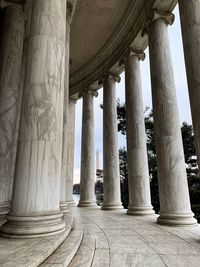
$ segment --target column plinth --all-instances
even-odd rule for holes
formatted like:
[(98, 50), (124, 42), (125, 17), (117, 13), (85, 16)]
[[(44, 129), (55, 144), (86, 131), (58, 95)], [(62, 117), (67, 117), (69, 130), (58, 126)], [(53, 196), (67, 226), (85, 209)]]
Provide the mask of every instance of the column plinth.
[(11, 202), (1, 202), (0, 205), (0, 216), (4, 216), (9, 213), (11, 204), (9, 203)]
[(0, 116), (0, 190), (0, 215), (4, 215), (8, 213), (10, 209), (10, 205), (13, 183), (13, 179), (12, 168), (14, 155), (16, 152), (14, 148), (15, 142), (15, 133), (17, 126), (17, 120), (18, 108), (20, 97), (20, 82), (21, 72), (22, 56), (24, 37), (24, 31), (25, 17), (22, 6), (11, 4), (2, 11), (1, 18), (2, 25), (1, 26), (1, 33), (2, 40), (0, 44)]
[(103, 185), (104, 197), (103, 204), (101, 209), (105, 210), (109, 210), (122, 209), (120, 189), (119, 161), (118, 141), (117, 118), (116, 95), (116, 81), (119, 81), (119, 77), (116, 77), (111, 75), (107, 75), (103, 80), (103, 168), (104, 176)]
[(26, 64), (26, 75), (20, 124), (16, 166), (11, 212), (7, 218), (8, 220), (1, 228), (1, 234), (14, 238), (31, 238), (56, 234), (65, 230), (65, 224), (63, 220), (63, 215), (59, 210), (62, 149), (63, 111), (64, 86), (65, 66), (65, 49), (66, 1), (64, 0), (45, 0), (34, 0), (30, 28), (28, 51), (28, 56)]
[(76, 206), (76, 204), (73, 198), (71, 200), (67, 200), (67, 204), (69, 208), (71, 205), (71, 207)]
[(153, 105), (156, 149), (157, 161), (160, 208), (159, 217), (157, 221), (161, 224), (172, 225), (192, 225), (196, 224), (196, 219), (194, 219), (191, 210), (188, 188), (183, 148), (180, 125), (178, 110), (173, 72), (168, 35), (167, 29), (169, 21), (162, 17), (158, 17), (151, 24), (149, 28), (149, 41), (150, 63), (152, 89)]
[(69, 209), (67, 201), (66, 200), (64, 201), (60, 201), (59, 206), (62, 213), (65, 214), (69, 212)]
[(195, 215), (191, 212), (185, 213), (182, 214), (178, 212), (176, 213), (171, 213), (167, 214), (167, 212), (159, 212), (159, 216), (160, 215), (157, 220), (158, 223), (161, 224), (165, 225), (180, 226), (192, 226), (197, 224), (197, 220), (193, 217)]
[(83, 98), (82, 133), (81, 157), (81, 170), (80, 193), (80, 199), (78, 207), (86, 207), (97, 206), (96, 202), (95, 191), (95, 182), (94, 159), (94, 111), (93, 104), (94, 92), (90, 91), (91, 90), (87, 90), (82, 93)]
[(125, 68), (126, 96), (126, 119), (127, 141), (128, 165), (128, 173), (129, 195), (129, 204), (127, 214), (130, 215), (137, 215), (141, 216), (146, 215), (153, 214), (154, 212), (151, 205), (150, 188), (148, 165), (146, 142), (145, 127), (144, 121), (142, 93), (140, 73), (140, 59), (144, 60), (145, 54), (141, 52), (135, 51), (130, 50), (128, 54), (124, 57)]
[(9, 224), (3, 225), (1, 229), (1, 236), (12, 238), (21, 238), (25, 239), (32, 238), (37, 238), (43, 236), (50, 236), (56, 234), (62, 233), (63, 232), (65, 228), (65, 224), (63, 220), (63, 215), (58, 211), (54, 212), (51, 212), (45, 214), (43, 212), (42, 214), (38, 213), (34, 214), (34, 216), (16, 216), (11, 214), (7, 216), (7, 218), (9, 222)]

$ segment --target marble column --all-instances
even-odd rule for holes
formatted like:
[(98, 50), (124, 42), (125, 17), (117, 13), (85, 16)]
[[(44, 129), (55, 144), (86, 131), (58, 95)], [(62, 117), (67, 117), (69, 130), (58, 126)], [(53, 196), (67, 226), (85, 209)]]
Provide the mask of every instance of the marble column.
[(120, 82), (120, 78), (109, 74), (104, 77), (103, 82), (103, 177), (104, 175), (103, 181), (103, 185), (104, 197), (103, 204), (101, 208), (104, 210), (108, 210), (121, 209), (122, 207), (120, 189), (119, 159), (118, 144), (117, 114), (116, 89), (116, 81)]
[(151, 206), (150, 187), (147, 153), (146, 140), (144, 118), (144, 114), (142, 92), (141, 84), (140, 65), (140, 60), (144, 60), (145, 54), (141, 52), (129, 50), (127, 54), (123, 58), (125, 66), (125, 81), (126, 103), (126, 119), (127, 141), (128, 165), (128, 175), (129, 197), (129, 204), (127, 214), (132, 215), (146, 215), (154, 213)]
[(155, 13), (148, 30), (149, 38), (150, 67), (151, 73), (152, 90), (155, 133), (156, 150), (157, 156), (158, 182), (159, 186), (160, 208), (158, 223), (170, 225), (191, 225), (196, 224), (196, 222), (191, 211), (186, 172), (183, 148), (180, 125), (174, 77), (170, 52), (170, 48), (167, 27), (168, 29), (168, 24), (172, 24), (174, 18), (172, 14), (163, 14)]
[(192, 117), (194, 132), (195, 143), (198, 161), (198, 165), (200, 169), (200, 107), (200, 2), (197, 0), (179, 0), (179, 6), (181, 23), (184, 51), (186, 67), (187, 76), (190, 102)]
[(62, 157), (61, 172), (60, 193), (60, 209), (63, 213), (64, 214), (68, 212), (69, 211), (68, 206), (66, 199), (66, 193), (67, 187), (66, 189), (67, 175), (67, 171), (68, 167), (67, 163), (68, 147), (68, 140), (67, 142), (68, 136), (68, 113), (69, 93), (69, 59), (70, 39), (70, 22), (71, 18), (70, 15), (70, 11), (71, 10), (67, 9), (66, 28), (66, 36), (65, 57), (65, 81), (64, 100), (64, 104), (63, 125), (63, 136)]
[(63, 110), (64, 86), (65, 64), (65, 36), (66, 14), (66, 0), (34, 0), (33, 5), (29, 42), (25, 84), (21, 117), (14, 186), (11, 211), (7, 217), (8, 222), (2, 226), (1, 231), (2, 235), (14, 238), (30, 238), (51, 235), (63, 232), (65, 229), (65, 224), (63, 220), (63, 215), (59, 209), (62, 148)]
[(16, 151), (14, 149), (15, 137), (15, 133), (17, 125), (17, 118), (20, 93), (20, 84), (21, 70), (22, 56), (24, 37), (24, 31), (25, 17), (22, 6), (11, 4), (2, 10), (0, 37), (1, 35), (0, 46), (0, 215), (4, 215), (9, 212), (11, 199), (10, 188), (12, 188), (13, 182), (12, 167), (13, 155)]
[(85, 207), (96, 206), (95, 187), (95, 180), (94, 157), (94, 109), (93, 105), (94, 95), (98, 93), (90, 90), (86, 90), (82, 92), (83, 100), (82, 124), (82, 134), (81, 157), (81, 164), (80, 187), (80, 200), (78, 206), (81, 207)]
[(68, 145), (67, 154), (67, 171), (66, 190), (66, 199), (68, 206), (72, 206), (76, 204), (75, 203), (73, 199), (73, 185), (74, 165), (74, 156), (75, 136), (75, 117), (76, 101), (70, 98), (69, 97), (68, 110), (68, 132), (67, 141)]

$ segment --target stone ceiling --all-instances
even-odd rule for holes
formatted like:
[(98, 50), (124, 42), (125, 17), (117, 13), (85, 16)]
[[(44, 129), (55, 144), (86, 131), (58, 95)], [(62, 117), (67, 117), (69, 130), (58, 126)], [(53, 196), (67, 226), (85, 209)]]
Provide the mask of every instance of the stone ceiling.
[[(135, 49), (141, 50), (146, 48), (148, 44), (147, 34), (142, 37), (141, 33), (145, 23), (151, 15), (152, 9), (158, 9), (164, 11), (172, 11), (177, 3), (177, 0), (92, 0), (68, 0), (68, 4), (76, 4), (71, 25), (70, 64), (70, 95), (76, 97), (81, 90), (90, 86), (91, 88), (96, 89), (98, 88), (98, 80), (102, 78), (103, 74), (109, 70), (115, 73), (121, 73), (123, 69), (123, 66), (119, 67), (119, 60), (126, 49), (131, 46)], [(0, 0), (4, 2), (22, 2), (25, 0)]]
[(141, 32), (145, 23), (150, 16), (153, 8), (159, 9), (165, 11), (172, 11), (177, 2), (177, 0), (121, 0), (78, 0), (76, 6), (71, 27), (71, 40), (70, 59), (71, 63), (70, 68), (70, 95), (74, 95), (76, 94), (86, 87), (90, 86), (93, 88), (97, 87), (97, 82), (107, 70), (120, 73), (122, 71), (119, 67), (118, 62), (123, 52), (130, 46), (134, 47), (136, 49), (144, 49), (148, 45), (147, 36), (142, 37)]

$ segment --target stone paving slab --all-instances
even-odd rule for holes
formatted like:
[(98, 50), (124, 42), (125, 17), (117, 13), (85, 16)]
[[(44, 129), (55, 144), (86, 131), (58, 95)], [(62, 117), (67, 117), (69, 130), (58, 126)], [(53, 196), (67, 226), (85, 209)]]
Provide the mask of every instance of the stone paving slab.
[(39, 265), (56, 250), (69, 234), (72, 228), (73, 224), (73, 220), (71, 216), (66, 217), (66, 231), (57, 235), (42, 238), (26, 239), (11, 239), (0, 237), (0, 267), (35, 267)]
[[(50, 266), (61, 267), (67, 266), (72, 267), (167, 267), (200, 267), (200, 226), (186, 227), (171, 227), (158, 225), (156, 222), (157, 215), (144, 217), (127, 216), (125, 210), (117, 211), (103, 211), (97, 208), (77, 208), (75, 207), (71, 209), (69, 216), (74, 216), (74, 229), (71, 233), (70, 239), (50, 256), (40, 267), (46, 267)], [(50, 244), (53, 246), (57, 237), (51, 237), (50, 240), (37, 239), (27, 240), (9, 240), (4, 238), (0, 238), (0, 266), (9, 267), (38, 266), (39, 263), (35, 254), (39, 253)], [(64, 260), (74, 247), (76, 247), (76, 253), (70, 263)], [(81, 243), (78, 235), (83, 232), (83, 237)], [(28, 264), (35, 259), (34, 265)], [(79, 248), (75, 246), (79, 240)]]
[(99, 209), (79, 208), (72, 208), (71, 212), (75, 218), (76, 224), (78, 227), (86, 231), (87, 235), (91, 235), (96, 240), (94, 249), (94, 254), (93, 259), (87, 255), (83, 257), (78, 253), (74, 259), (73, 263), (70, 267), (90, 266), (95, 267), (160, 267), (166, 266), (171, 267), (200, 267), (200, 225), (191, 227), (177, 227), (161, 226), (156, 223), (157, 215), (152, 215), (144, 217), (128, 216), (125, 210), (119, 211), (103, 211)]
[(53, 266), (57, 267), (58, 265), (63, 266), (68, 266), (74, 257), (82, 241), (83, 235), (83, 230), (79, 230), (75, 229), (76, 230), (72, 230), (68, 237), (66, 239), (61, 245), (50, 257), (46, 259), (44, 263), (39, 266), (44, 267), (53, 267)]
[(83, 239), (81, 244), (74, 258), (70, 264), (69, 263), (69, 267), (90, 267), (92, 264), (94, 256), (94, 254), (96, 246), (96, 241), (95, 236), (86, 234), (84, 233)]

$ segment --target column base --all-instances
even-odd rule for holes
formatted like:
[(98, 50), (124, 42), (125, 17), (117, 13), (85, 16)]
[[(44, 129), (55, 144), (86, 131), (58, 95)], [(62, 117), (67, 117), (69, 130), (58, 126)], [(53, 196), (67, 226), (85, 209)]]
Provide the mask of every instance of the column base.
[(8, 214), (10, 210), (10, 203), (8, 202), (3, 202), (5, 203), (0, 203), (0, 216), (4, 216)]
[(97, 204), (95, 200), (93, 201), (79, 201), (78, 207), (97, 207)]
[(155, 214), (155, 211), (154, 211), (152, 206), (140, 207), (129, 206), (127, 211), (127, 215), (141, 216), (152, 215), (150, 214)]
[(114, 202), (112, 203), (103, 203), (102, 207), (100, 208), (103, 210), (116, 210), (123, 209), (122, 203), (120, 202)]
[(60, 210), (63, 214), (65, 214), (69, 212), (68, 203), (65, 201), (61, 201), (63, 202), (60, 202), (59, 206)]
[(73, 199), (71, 200), (67, 201), (69, 200), (66, 201), (68, 206), (76, 206), (76, 204), (74, 200)]
[(158, 218), (157, 219), (157, 223), (162, 225), (175, 226), (192, 226), (197, 225), (197, 221), (193, 216), (195, 215), (192, 212), (191, 213), (179, 214), (174, 214), (160, 213)]
[(63, 220), (63, 214), (59, 212), (54, 212), (56, 213), (42, 214), (36, 214), (28, 216), (24, 216), (8, 215), (7, 218), (8, 221), (3, 225), (2, 224), (0, 235), (5, 237), (21, 239), (34, 238), (49, 236), (61, 233), (65, 231), (65, 223)]

